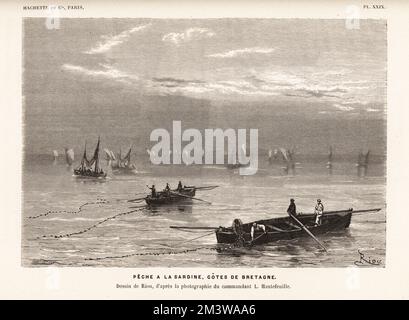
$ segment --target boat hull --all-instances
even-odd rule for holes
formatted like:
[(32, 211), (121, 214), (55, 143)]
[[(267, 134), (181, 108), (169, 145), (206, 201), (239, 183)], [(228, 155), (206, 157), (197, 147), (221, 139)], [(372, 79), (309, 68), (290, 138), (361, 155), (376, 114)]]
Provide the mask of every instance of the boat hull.
[[(256, 231), (254, 234), (254, 241), (252, 241), (250, 232), (252, 223), (244, 224), (242, 226), (243, 232), (242, 236), (245, 241), (254, 244), (262, 244), (274, 242), (280, 240), (289, 240), (309, 236), (303, 229), (299, 227), (295, 221), (290, 217), (284, 217), (282, 218), (254, 221), (258, 224), (262, 224), (266, 226), (266, 234), (262, 231)], [(297, 219), (303, 223), (312, 234), (317, 235), (333, 231), (342, 230), (348, 228), (350, 224), (353, 210), (340, 211), (336, 211), (324, 213), (321, 225), (315, 225), (315, 215), (311, 214), (305, 215), (298, 215)], [(226, 228), (220, 227), (216, 232), (217, 242), (223, 244), (236, 244), (239, 238), (232, 228)]]
[[(177, 190), (173, 190), (171, 194), (167, 194), (166, 192), (158, 192), (156, 197), (153, 197), (150, 195), (145, 198), (145, 200), (148, 205), (154, 205), (158, 206), (161, 205), (165, 205), (182, 202), (183, 201), (190, 201), (192, 200), (188, 198), (190, 197), (194, 197), (195, 195), (196, 189), (194, 188), (186, 188), (179, 192)], [(177, 192), (185, 196), (187, 197), (185, 197), (175, 194)]]
[(96, 179), (105, 179), (107, 177), (107, 173), (97, 174), (84, 175), (84, 174), (74, 172), (73, 176), (78, 179), (91, 179), (89, 180)]

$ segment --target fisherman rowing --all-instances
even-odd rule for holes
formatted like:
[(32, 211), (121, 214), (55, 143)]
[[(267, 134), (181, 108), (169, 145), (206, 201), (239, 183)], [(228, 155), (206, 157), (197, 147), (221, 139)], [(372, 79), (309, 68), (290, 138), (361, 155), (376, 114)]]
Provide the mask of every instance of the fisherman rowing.
[[(186, 186), (184, 187), (181, 181), (179, 181), (177, 187), (174, 191), (178, 192), (182, 192), (186, 187)], [(151, 193), (152, 197), (156, 197), (157, 195), (156, 189), (154, 184), (152, 187), (147, 186), (151, 191)], [(164, 189), (162, 190), (168, 194), (170, 194), (172, 191), (169, 183), (166, 183), (166, 185)]]
[(262, 231), (264, 235), (265, 233), (266, 235), (266, 229), (265, 225), (254, 222), (252, 225), (250, 233), (251, 234), (251, 238), (252, 242), (255, 240), (254, 237), (255, 232), (258, 231)]

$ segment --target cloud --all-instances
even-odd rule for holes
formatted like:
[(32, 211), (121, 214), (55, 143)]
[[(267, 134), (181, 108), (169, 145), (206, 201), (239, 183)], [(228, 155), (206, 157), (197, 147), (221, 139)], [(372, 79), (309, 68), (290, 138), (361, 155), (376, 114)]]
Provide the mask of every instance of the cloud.
[(275, 51), (275, 49), (273, 48), (251, 47), (253, 48), (248, 48), (232, 50), (220, 53), (218, 53), (207, 55), (207, 57), (216, 58), (231, 58), (252, 54), (269, 54)]
[(178, 33), (169, 33), (165, 35), (162, 37), (162, 41), (166, 42), (171, 43), (178, 46), (178, 45), (194, 40), (198, 40), (206, 38), (210, 38), (214, 36), (215, 34), (214, 32), (209, 29), (205, 28), (188, 28), (190, 29), (186, 29), (184, 32)]
[(318, 98), (325, 97), (335, 98), (339, 98), (339, 96), (335, 94), (330, 94), (333, 93), (345, 93), (348, 91), (343, 88), (339, 87), (332, 87), (316, 86), (312, 85), (310, 86), (306, 85), (308, 86), (296, 86), (293, 88), (294, 90), (304, 94), (305, 96), (309, 96)]
[[(250, 75), (245, 77), (255, 85), (262, 88), (267, 86), (279, 92), (284, 96), (312, 100), (325, 100), (337, 103), (343, 106), (347, 105), (356, 108), (374, 101), (375, 97), (372, 99), (369, 92), (373, 87), (371, 84), (372, 79), (365, 78), (358, 74), (352, 72), (348, 69), (339, 69), (339, 68), (316, 71), (316, 68), (306, 67), (301, 69), (291, 68), (287, 68), (286, 70), (257, 68), (251, 70)], [(345, 74), (345, 76), (340, 76), (340, 74)]]
[(356, 109), (354, 108), (349, 106), (345, 106), (338, 104), (333, 104), (333, 106), (339, 110), (344, 111), (351, 111)]
[[(180, 94), (197, 97), (202, 97), (205, 93), (207, 98), (210, 93), (215, 95), (215, 97), (220, 96), (229, 96), (233, 97), (242, 96), (271, 96), (279, 94), (270, 88), (260, 88), (253, 85), (252, 83), (245, 80), (228, 80), (208, 82), (193, 80), (185, 80), (168, 78), (160, 78), (159, 81), (154, 78), (149, 84), (150, 88), (165, 94)], [(166, 79), (166, 81), (162, 80)]]
[(372, 108), (367, 108), (366, 111), (369, 112), (380, 112), (381, 110), (376, 109)]
[(101, 78), (115, 80), (120, 82), (124, 82), (130, 84), (134, 82), (139, 80), (139, 77), (121, 71), (109, 65), (99, 64), (103, 68), (99, 69), (90, 69), (80, 66), (73, 65), (69, 64), (64, 64), (61, 68), (65, 71), (83, 75), (94, 78)]
[(169, 77), (165, 77), (161, 78), (153, 78), (152, 80), (159, 82), (166, 83), (179, 83), (177, 84), (186, 83), (204, 83), (204, 81), (198, 80), (188, 80), (180, 79)]
[(370, 102), (369, 101), (365, 101), (354, 98), (350, 99), (346, 101), (343, 101), (343, 105), (360, 105), (364, 106), (370, 104)]
[(141, 31), (145, 29), (151, 25), (152, 24), (147, 24), (145, 25), (141, 25), (122, 32), (120, 34), (113, 36), (103, 36), (104, 41), (103, 42), (99, 42), (97, 46), (85, 52), (87, 54), (99, 54), (104, 53), (108, 51), (112, 48), (121, 44), (127, 41), (133, 33)]
[(329, 111), (346, 112), (350, 113), (361, 109), (373, 112), (369, 105), (368, 95), (358, 95), (356, 86), (361, 90), (358, 84), (354, 86), (344, 84), (344, 79), (335, 79), (330, 76), (314, 79), (313, 74), (302, 70), (296, 72), (292, 70), (287, 71), (273, 70), (253, 69), (237, 72), (237, 69), (225, 69), (223, 73), (217, 70), (210, 76), (197, 79), (190, 79), (168, 76), (145, 78), (140, 78), (135, 74), (128, 73), (129, 71), (116, 69), (113, 64), (102, 63), (95, 67), (91, 67), (66, 64), (62, 66), (63, 70), (97, 80), (105, 79), (126, 84), (134, 88), (150, 94), (181, 95), (192, 97), (211, 99), (230, 99), (235, 100), (244, 98), (253, 99), (265, 99), (274, 96), (292, 97), (312, 101), (326, 101), (329, 105)]

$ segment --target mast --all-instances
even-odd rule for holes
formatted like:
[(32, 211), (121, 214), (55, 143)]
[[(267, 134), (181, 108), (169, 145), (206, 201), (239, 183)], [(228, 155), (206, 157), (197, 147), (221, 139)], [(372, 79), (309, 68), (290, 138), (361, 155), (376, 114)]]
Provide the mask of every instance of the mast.
[(98, 140), (96, 148), (94, 152), (94, 156), (93, 158), (95, 162), (95, 167), (94, 172), (97, 173), (99, 172), (99, 151), (100, 141), (100, 137), (98, 137)]
[(85, 143), (83, 157), (81, 161), (81, 169), (83, 172), (84, 168), (84, 164), (87, 163), (88, 163), (87, 157), (86, 154), (86, 141)]

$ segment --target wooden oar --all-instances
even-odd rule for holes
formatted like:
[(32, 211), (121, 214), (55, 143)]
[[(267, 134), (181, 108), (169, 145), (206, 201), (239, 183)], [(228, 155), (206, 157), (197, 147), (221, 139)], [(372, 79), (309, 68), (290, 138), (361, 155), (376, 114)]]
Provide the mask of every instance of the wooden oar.
[(262, 237), (263, 236), (267, 234), (267, 232), (265, 232), (263, 233), (254, 239), (248, 242), (251, 246), (255, 243), (255, 241)]
[(198, 226), (196, 227), (192, 227), (184, 226), (186, 227), (180, 226), (170, 226), (170, 228), (175, 229), (184, 229), (201, 230), (216, 230), (220, 228), (216, 227), (205, 227), (207, 226), (202, 227)]
[(187, 198), (192, 199), (199, 201), (205, 202), (206, 203), (211, 204), (211, 202), (208, 202), (208, 201), (193, 197), (185, 195), (175, 192), (170, 191), (170, 193), (175, 195)]
[(199, 187), (193, 186), (184, 186), (184, 188), (193, 188), (197, 190), (204, 190), (209, 189), (209, 190), (219, 187), (218, 185), (213, 185), (215, 186), (203, 186)]
[[(341, 213), (345, 212), (352, 211), (352, 214), (358, 213), (362, 213), (377, 212), (383, 209), (381, 208), (370, 209), (358, 210), (353, 210), (352, 208), (350, 209), (343, 210), (329, 211), (325, 211), (324, 210), (323, 215), (328, 215)], [(301, 213), (301, 212), (298, 214), (305, 215), (315, 215), (315, 213)]]
[(131, 199), (127, 201), (130, 202), (141, 201), (145, 199), (145, 197), (141, 198)]
[(372, 212), (377, 212), (381, 210), (383, 208), (374, 208), (376, 209), (372, 209), (358, 210), (353, 210), (352, 208), (352, 213), (357, 213)]
[(295, 216), (289, 213), (290, 217), (292, 217), (300, 226), (303, 230), (319, 244), (324, 250), (325, 251), (327, 252), (327, 250), (325, 246), (307, 229), (302, 222), (298, 220)]
[(214, 186), (208, 186), (198, 187), (194, 187), (195, 189), (200, 190), (204, 190), (208, 189), (210, 190), (218, 187), (220, 187), (216, 185)]

